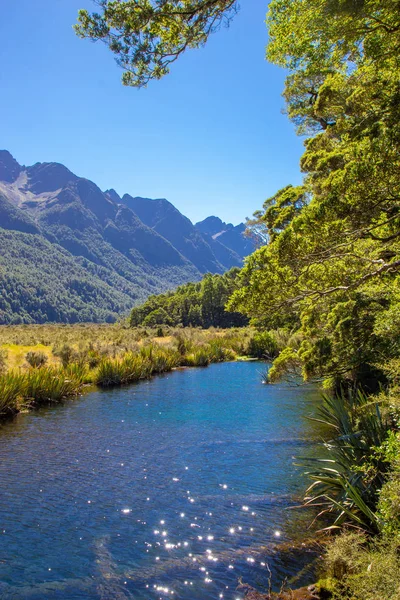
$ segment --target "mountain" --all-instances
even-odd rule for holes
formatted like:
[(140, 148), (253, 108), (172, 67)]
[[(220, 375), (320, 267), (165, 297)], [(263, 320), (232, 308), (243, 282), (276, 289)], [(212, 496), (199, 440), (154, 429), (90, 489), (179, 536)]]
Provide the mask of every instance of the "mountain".
[(66, 322), (89, 321), (114, 321), (133, 306), (145, 300), (148, 295), (168, 290), (188, 281), (198, 281), (205, 272), (221, 273), (234, 266), (241, 265), (242, 257), (229, 239), (224, 243), (196, 227), (170, 203), (166, 199), (154, 200), (135, 197), (125, 194), (122, 198), (112, 189), (103, 192), (94, 182), (78, 176), (59, 163), (39, 163), (26, 167), (19, 164), (6, 150), (0, 152), (0, 323), (61, 321)]
[(204, 237), (199, 230), (166, 199), (150, 199), (130, 196), (126, 193), (121, 201), (132, 210), (143, 222), (170, 242), (182, 254), (192, 262), (201, 273), (209, 272), (214, 273), (221, 273), (234, 266), (241, 266), (242, 260), (237, 254), (226, 247), (219, 252), (220, 243)]
[(236, 226), (230, 223), (225, 223), (219, 218), (211, 215), (204, 220), (195, 224), (196, 229), (207, 239), (211, 238), (234, 252), (242, 259), (252, 253), (255, 248), (255, 241), (245, 236), (244, 233), (246, 228), (244, 224), (242, 223)]

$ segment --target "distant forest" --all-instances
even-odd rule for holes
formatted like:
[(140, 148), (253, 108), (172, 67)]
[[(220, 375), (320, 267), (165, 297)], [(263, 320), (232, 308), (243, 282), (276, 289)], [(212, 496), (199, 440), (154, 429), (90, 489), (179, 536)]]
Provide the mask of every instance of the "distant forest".
[(177, 325), (207, 328), (211, 326), (226, 328), (244, 326), (248, 324), (248, 318), (242, 313), (225, 311), (225, 306), (229, 298), (238, 286), (238, 276), (240, 272), (240, 268), (233, 268), (223, 275), (206, 274), (200, 282), (186, 284), (178, 287), (176, 291), (163, 294), (150, 296), (146, 302), (140, 306), (133, 309), (130, 318), (131, 327), (140, 325), (152, 327), (162, 325), (178, 326)]

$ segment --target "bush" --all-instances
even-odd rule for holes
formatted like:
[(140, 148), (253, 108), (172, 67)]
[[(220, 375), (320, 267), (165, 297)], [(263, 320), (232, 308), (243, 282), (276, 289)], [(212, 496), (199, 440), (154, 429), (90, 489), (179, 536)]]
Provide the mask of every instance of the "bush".
[(378, 509), (378, 518), (381, 524), (381, 531), (385, 534), (391, 535), (400, 533), (400, 438), (398, 433), (391, 432), (385, 446), (386, 457), (391, 461), (391, 469), (388, 480), (382, 487), (379, 494)]
[(325, 568), (329, 578), (333, 600), (400, 600), (399, 584), (400, 578), (400, 562), (398, 552), (398, 541), (392, 540), (369, 542), (362, 534), (350, 533), (344, 533), (337, 537), (328, 547), (324, 563)]
[(0, 349), (0, 375), (6, 371), (7, 366), (7, 362), (8, 354), (6, 350)]
[(74, 348), (67, 344), (64, 344), (61, 348), (53, 349), (53, 354), (59, 358), (60, 358), (62, 364), (65, 369), (68, 365), (72, 362), (78, 358), (78, 353), (74, 349)]
[(26, 354), (25, 358), (28, 364), (33, 368), (38, 368), (42, 367), (46, 364), (48, 360), (48, 356), (44, 353), (40, 352), (31, 351)]
[(177, 349), (180, 355), (183, 356), (188, 352), (190, 345), (186, 339), (182, 335), (178, 335), (176, 336), (177, 342)]
[(36, 406), (50, 402), (58, 402), (67, 397), (76, 395), (79, 393), (82, 383), (81, 379), (76, 377), (71, 373), (67, 374), (62, 368), (56, 367), (44, 367), (39, 370), (30, 371), (23, 377), (21, 389), (21, 395)]
[(21, 395), (23, 375), (14, 372), (10, 372), (0, 376), (0, 417), (4, 417), (11, 416), (18, 412), (18, 400)]
[(276, 340), (272, 333), (268, 332), (258, 332), (250, 339), (247, 351), (247, 355), (257, 358), (264, 358), (270, 360), (272, 360), (278, 356), (278, 345)]
[(209, 355), (205, 349), (200, 349), (187, 355), (184, 360), (183, 364), (187, 366), (205, 367), (209, 365), (211, 361)]

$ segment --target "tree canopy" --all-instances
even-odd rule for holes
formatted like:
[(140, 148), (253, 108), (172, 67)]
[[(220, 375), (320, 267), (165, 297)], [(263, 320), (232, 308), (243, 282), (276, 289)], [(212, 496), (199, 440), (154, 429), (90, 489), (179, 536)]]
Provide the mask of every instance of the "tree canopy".
[(178, 287), (175, 292), (150, 296), (146, 302), (132, 310), (130, 318), (131, 326), (143, 325), (153, 327), (159, 325), (180, 325), (207, 328), (211, 326), (226, 328), (247, 325), (248, 319), (242, 314), (225, 310), (225, 306), (229, 298), (237, 287), (239, 268), (234, 268), (223, 275), (206, 274), (199, 283), (189, 283)]
[(100, 12), (90, 13), (86, 10), (80, 10), (75, 30), (79, 36), (106, 43), (115, 56), (118, 64), (124, 71), (122, 79), (124, 85), (141, 87), (146, 85), (152, 79), (159, 79), (169, 72), (170, 65), (189, 48), (195, 48), (204, 44), (210, 35), (216, 31), (223, 25), (228, 25), (237, 10), (236, 0), (97, 0)]
[(267, 201), (255, 221), (261, 222), (268, 231), (270, 243), (254, 253), (249, 259), (243, 273), (243, 285), (229, 305), (252, 316), (291, 311), (299, 316), (304, 340), (299, 350), (288, 350), (275, 366), (295, 358), (302, 365), (305, 377), (329, 372), (334, 378), (348, 372), (355, 378), (368, 367), (369, 372), (384, 357), (397, 356), (399, 351), (399, 319), (400, 217), (400, 2), (370, 2), (273, 0), (269, 12), (270, 42), (267, 52), (269, 59), (290, 70), (284, 93), (290, 117), (307, 137), (301, 164), (305, 177), (302, 187), (287, 187)]

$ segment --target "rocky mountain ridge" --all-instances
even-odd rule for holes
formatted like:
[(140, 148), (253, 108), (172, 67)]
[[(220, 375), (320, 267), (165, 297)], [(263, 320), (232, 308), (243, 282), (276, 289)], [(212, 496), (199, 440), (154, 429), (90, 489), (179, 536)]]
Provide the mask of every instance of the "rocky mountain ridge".
[[(173, 288), (182, 283), (199, 280), (205, 272), (221, 273), (234, 266), (240, 266), (248, 246), (241, 229), (228, 226), (218, 234), (210, 235), (202, 223), (195, 225), (165, 199), (146, 199), (125, 194), (122, 198), (113, 189), (103, 192), (93, 181), (77, 176), (60, 163), (38, 163), (27, 167), (20, 165), (10, 153), (4, 150), (0, 154), (0, 323), (23, 322), (113, 320), (149, 295)], [(47, 268), (43, 269), (43, 252), (48, 256)], [(41, 301), (35, 304), (35, 297)], [(62, 265), (63, 273), (57, 266)]]

